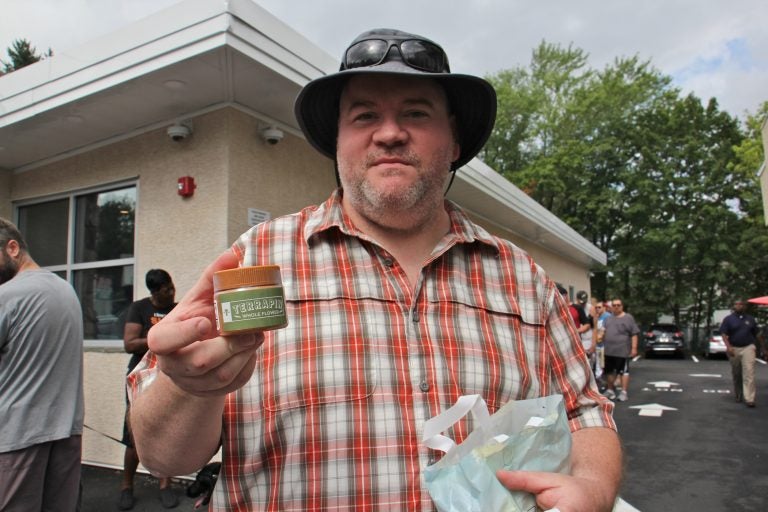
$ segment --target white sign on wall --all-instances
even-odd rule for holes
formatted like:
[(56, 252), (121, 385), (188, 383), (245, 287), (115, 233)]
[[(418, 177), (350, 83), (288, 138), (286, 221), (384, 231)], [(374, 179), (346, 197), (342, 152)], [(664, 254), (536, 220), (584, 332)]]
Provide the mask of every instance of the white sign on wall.
[(249, 227), (251, 227), (266, 221), (270, 219), (272, 215), (268, 212), (254, 208), (248, 208), (248, 223)]

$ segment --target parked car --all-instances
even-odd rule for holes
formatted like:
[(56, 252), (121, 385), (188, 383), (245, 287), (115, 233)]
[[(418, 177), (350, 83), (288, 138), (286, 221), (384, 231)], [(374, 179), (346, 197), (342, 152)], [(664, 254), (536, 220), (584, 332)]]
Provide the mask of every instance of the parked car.
[(652, 324), (649, 330), (644, 333), (644, 350), (646, 358), (658, 354), (673, 355), (682, 358), (685, 354), (685, 342), (683, 333), (676, 324), (660, 323), (658, 324)]
[(711, 358), (717, 356), (726, 356), (726, 346), (722, 336), (718, 328), (715, 328), (710, 331), (704, 346), (704, 357)]

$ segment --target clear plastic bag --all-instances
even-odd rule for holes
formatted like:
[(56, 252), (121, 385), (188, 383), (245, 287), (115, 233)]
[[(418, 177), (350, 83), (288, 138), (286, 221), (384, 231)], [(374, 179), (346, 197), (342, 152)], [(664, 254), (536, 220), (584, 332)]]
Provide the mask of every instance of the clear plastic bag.
[[(454, 406), (426, 422), (422, 442), (426, 447), (445, 452), (440, 461), (423, 469), (424, 481), (429, 493), (440, 512), (527, 512), (537, 510), (534, 496), (525, 492), (508, 490), (495, 477), (496, 470), (503, 469), (568, 473), (570, 469), (571, 436), (562, 395), (508, 402), (493, 415), (489, 415), (485, 401), (478, 395), (461, 396)], [(471, 411), (474, 421), (474, 429), (461, 445), (456, 445), (451, 439), (441, 434)]]

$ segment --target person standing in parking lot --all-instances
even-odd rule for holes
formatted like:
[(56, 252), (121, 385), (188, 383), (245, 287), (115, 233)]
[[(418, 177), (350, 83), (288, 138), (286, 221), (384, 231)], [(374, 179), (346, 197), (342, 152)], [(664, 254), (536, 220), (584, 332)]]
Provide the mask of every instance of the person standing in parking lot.
[(733, 312), (724, 319), (721, 325), (720, 330), (727, 349), (727, 355), (731, 365), (735, 393), (737, 402), (743, 402), (749, 407), (755, 407), (755, 389), (754, 372), (756, 357), (756, 337), (758, 333), (757, 323), (753, 317), (745, 312), (746, 303), (742, 300), (737, 300), (734, 304)]
[(604, 368), (605, 364), (604, 343), (604, 325), (605, 319), (611, 316), (609, 303), (601, 301), (596, 301), (593, 308), (595, 312), (593, 318), (594, 325), (593, 330), (596, 357), (595, 368), (595, 377), (598, 384), (602, 391), (605, 385)]
[[(629, 360), (638, 354), (638, 337), (640, 330), (631, 314), (625, 312), (621, 299), (612, 299), (613, 314), (604, 320), (604, 349), (606, 385), (605, 397), (625, 402), (628, 398), (629, 376)], [(621, 392), (617, 395), (615, 391), (615, 381), (618, 375), (621, 379)]]
[[(131, 354), (127, 372), (130, 373), (140, 362), (148, 350), (147, 337), (149, 330), (167, 315), (176, 306), (175, 297), (175, 286), (169, 273), (162, 269), (151, 269), (146, 273), (145, 280), (146, 287), (150, 292), (150, 296), (133, 302), (129, 307), (124, 328), (124, 347), (126, 352)], [(118, 506), (119, 510), (129, 510), (134, 507), (135, 501), (133, 493), (134, 479), (140, 461), (134, 443), (129, 421), (130, 407), (126, 394), (126, 410), (122, 442), (125, 446), (123, 478)], [(171, 486), (171, 478), (159, 478), (160, 502), (166, 509), (178, 506), (179, 500)]]

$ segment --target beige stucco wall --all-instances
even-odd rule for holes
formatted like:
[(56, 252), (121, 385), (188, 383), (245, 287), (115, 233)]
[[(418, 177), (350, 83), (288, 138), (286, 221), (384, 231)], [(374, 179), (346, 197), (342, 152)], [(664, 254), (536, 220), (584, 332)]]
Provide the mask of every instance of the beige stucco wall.
[(83, 462), (122, 468), (124, 449), (123, 445), (108, 436), (118, 439), (122, 438), (125, 403), (124, 378), (129, 357), (126, 353), (90, 350), (85, 352), (84, 364), (85, 423), (89, 428), (84, 428), (83, 439)]
[(259, 137), (259, 129), (266, 126), (258, 120), (231, 108), (228, 112), (229, 126), (229, 161), (230, 181), (229, 186), (230, 202), (227, 238), (231, 242), (249, 228), (247, 221), (247, 209), (252, 208), (269, 212), (272, 218), (296, 212), (308, 205), (318, 204), (326, 200), (336, 185), (332, 162), (321, 156), (303, 140), (287, 133), (282, 141), (275, 145), (269, 145)]
[[(180, 142), (172, 142), (161, 128), (32, 170), (16, 174), (0, 173), (0, 205), (10, 218), (12, 202), (33, 199), (80, 190), (104, 184), (135, 180), (137, 184), (135, 297), (146, 296), (143, 277), (150, 268), (165, 268), (174, 277), (178, 299), (190, 289), (205, 266), (249, 227), (247, 213), (249, 207), (270, 212), (273, 217), (293, 212), (308, 204), (315, 204), (324, 200), (335, 186), (331, 161), (319, 155), (302, 140), (289, 134), (278, 145), (268, 146), (258, 135), (259, 121), (235, 109), (226, 108), (193, 119), (193, 135)], [(197, 186), (192, 197), (183, 198), (177, 194), (178, 178), (192, 175)]]

